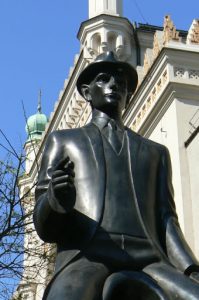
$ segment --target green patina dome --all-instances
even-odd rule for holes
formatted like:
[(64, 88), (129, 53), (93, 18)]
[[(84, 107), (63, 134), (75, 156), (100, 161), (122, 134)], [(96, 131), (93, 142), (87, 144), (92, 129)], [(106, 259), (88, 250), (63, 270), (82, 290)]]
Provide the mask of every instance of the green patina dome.
[(28, 118), (27, 123), (25, 128), (28, 135), (28, 140), (40, 140), (43, 132), (45, 131), (46, 125), (48, 121), (47, 116), (41, 112), (41, 106), (39, 102), (37, 113), (33, 115)]
[(28, 135), (28, 138), (33, 140), (34, 139), (40, 139), (42, 134), (45, 130), (46, 125), (48, 121), (46, 115), (39, 112), (36, 113), (36, 114), (29, 117), (27, 121), (26, 127), (26, 131)]

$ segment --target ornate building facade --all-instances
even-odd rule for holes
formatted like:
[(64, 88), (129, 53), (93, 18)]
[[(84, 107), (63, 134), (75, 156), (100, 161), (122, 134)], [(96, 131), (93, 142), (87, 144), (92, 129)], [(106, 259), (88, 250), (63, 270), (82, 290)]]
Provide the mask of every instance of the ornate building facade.
[[(28, 139), (25, 145), (26, 157), (26, 173), (20, 181), (22, 195), (30, 189), (29, 195), (24, 203), (24, 210), (29, 211), (34, 205), (34, 187), (37, 180), (38, 169), (47, 137), (51, 131), (79, 127), (87, 123), (91, 115), (90, 107), (78, 93), (75, 85), (78, 76), (85, 66), (93, 61), (97, 55), (108, 50), (114, 51), (120, 60), (127, 61), (137, 69), (139, 80), (138, 87), (131, 100), (129, 105), (123, 114), (124, 123), (133, 130), (148, 138), (163, 144), (169, 148), (171, 156), (173, 171), (173, 183), (175, 191), (175, 201), (181, 227), (189, 244), (199, 259), (199, 203), (198, 199), (199, 189), (199, 169), (197, 165), (199, 160), (199, 40), (199, 20), (194, 20), (188, 32), (176, 30), (170, 16), (165, 16), (163, 27), (140, 24), (132, 24), (129, 20), (122, 16), (122, 0), (89, 0), (89, 19), (81, 24), (78, 34), (81, 46), (80, 53), (75, 56), (74, 65), (71, 69), (69, 76), (65, 81), (49, 120), (42, 114), (40, 108), (34, 117), (28, 121)], [(41, 300), (43, 292), (53, 270), (53, 261), (49, 262), (48, 257), (53, 257), (53, 248), (39, 240), (31, 224), (25, 237), (25, 249), (33, 248), (38, 250), (37, 254), (31, 255), (25, 250), (24, 275), (15, 295), (16, 299)]]

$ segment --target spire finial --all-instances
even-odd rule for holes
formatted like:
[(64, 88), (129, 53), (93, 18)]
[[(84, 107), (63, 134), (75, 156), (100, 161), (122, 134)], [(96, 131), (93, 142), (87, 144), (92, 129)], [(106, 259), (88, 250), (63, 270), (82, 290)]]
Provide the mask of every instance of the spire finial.
[(42, 93), (40, 88), (39, 93), (38, 100), (38, 104), (37, 109), (38, 113), (41, 113), (41, 99)]

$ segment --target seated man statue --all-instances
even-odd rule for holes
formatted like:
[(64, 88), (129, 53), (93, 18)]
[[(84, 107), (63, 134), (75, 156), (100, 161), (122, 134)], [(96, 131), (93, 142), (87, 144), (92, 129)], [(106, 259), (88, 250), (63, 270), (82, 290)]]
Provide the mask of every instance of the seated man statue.
[(136, 88), (138, 80), (136, 70), (128, 63), (119, 61), (111, 51), (98, 56), (95, 61), (87, 66), (78, 77), (77, 84), (77, 89), (84, 98), (92, 106), (92, 120), (85, 126), (80, 128), (54, 131), (49, 135), (43, 155), (36, 190), (36, 204), (34, 214), (34, 223), (39, 236), (46, 242), (57, 244), (57, 255), (54, 275), (45, 291), (43, 299), (52, 300), (79, 300), (132, 299), (199, 300), (199, 264), (187, 244), (180, 229), (175, 209), (171, 179), (171, 168), (168, 150), (164, 146), (144, 138), (124, 126), (122, 119), (122, 113)]

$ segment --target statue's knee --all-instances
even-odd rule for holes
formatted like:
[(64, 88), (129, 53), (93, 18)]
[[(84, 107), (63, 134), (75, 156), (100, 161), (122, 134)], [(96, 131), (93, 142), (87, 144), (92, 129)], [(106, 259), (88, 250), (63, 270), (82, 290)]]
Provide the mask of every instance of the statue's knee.
[(126, 279), (123, 275), (122, 273), (115, 273), (111, 275), (110, 275), (105, 282), (105, 284), (103, 290), (103, 300), (107, 300), (116, 299), (116, 295), (117, 296), (119, 300), (119, 297), (122, 291), (125, 287), (126, 283)]
[(122, 272), (114, 273), (108, 277), (105, 283), (103, 290), (103, 300), (159, 300), (169, 300), (162, 289), (156, 284), (154, 280), (147, 275), (141, 272), (127, 272), (126, 271)]

